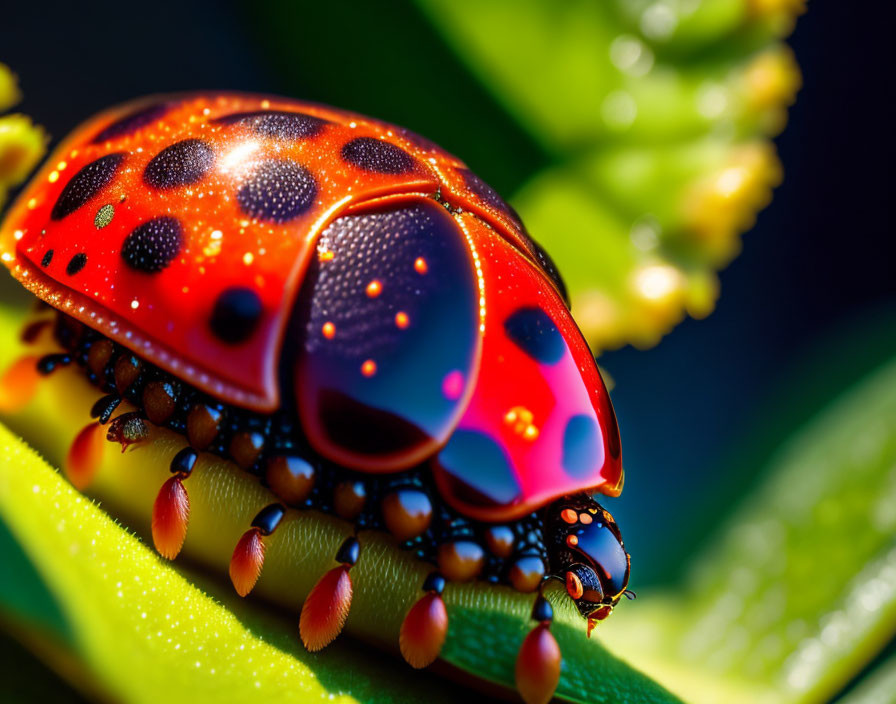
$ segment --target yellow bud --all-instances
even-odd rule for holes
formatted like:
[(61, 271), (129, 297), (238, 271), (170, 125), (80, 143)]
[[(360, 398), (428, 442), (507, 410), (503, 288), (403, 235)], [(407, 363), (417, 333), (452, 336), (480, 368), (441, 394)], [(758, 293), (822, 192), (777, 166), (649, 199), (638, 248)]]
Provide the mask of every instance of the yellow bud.
[(782, 177), (780, 166), (771, 143), (754, 142), (734, 147), (725, 163), (696, 182), (688, 189), (682, 202), (682, 221), (686, 236), (694, 241), (708, 260), (714, 263), (724, 263), (731, 259), (739, 249), (738, 235), (753, 224), (756, 212), (770, 202), (772, 188), (779, 184)]
[(0, 117), (0, 189), (6, 189), (24, 181), (44, 154), (46, 137), (42, 129), (36, 126), (24, 115), (15, 114)]
[(21, 99), (15, 75), (4, 64), (0, 63), (0, 111), (7, 110)]
[(786, 47), (779, 45), (757, 55), (746, 67), (741, 77), (742, 91), (745, 108), (748, 112), (758, 115), (759, 124), (763, 131), (769, 134), (776, 134), (782, 130), (786, 122), (786, 107), (792, 104), (801, 85), (801, 75), (792, 51)]

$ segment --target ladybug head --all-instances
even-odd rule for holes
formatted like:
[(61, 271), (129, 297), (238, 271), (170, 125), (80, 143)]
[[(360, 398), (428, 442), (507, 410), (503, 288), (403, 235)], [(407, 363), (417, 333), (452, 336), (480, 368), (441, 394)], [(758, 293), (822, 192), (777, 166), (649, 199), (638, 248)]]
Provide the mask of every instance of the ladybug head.
[(627, 589), (630, 571), (630, 556), (625, 550), (620, 531), (613, 517), (587, 494), (563, 498), (548, 507), (547, 526), (552, 573), (564, 579), (568, 593), (582, 614), (591, 620), (604, 620), (624, 595), (632, 599), (634, 594)]

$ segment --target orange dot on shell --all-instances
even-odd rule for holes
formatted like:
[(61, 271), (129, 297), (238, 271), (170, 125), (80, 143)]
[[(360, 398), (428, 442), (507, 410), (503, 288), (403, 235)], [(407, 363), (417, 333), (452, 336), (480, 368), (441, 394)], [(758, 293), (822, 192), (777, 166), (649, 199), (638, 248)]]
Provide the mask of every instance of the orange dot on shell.
[(375, 361), (368, 359), (362, 363), (361, 368), (361, 373), (367, 377), (371, 377), (375, 374), (377, 370), (377, 366)]
[(583, 524), (591, 524), (593, 520), (591, 514), (582, 512), (584, 513), (579, 514), (579, 521)]
[(426, 261), (423, 257), (419, 257), (415, 260), (414, 265), (415, 271), (420, 274), (426, 274), (428, 271), (428, 265)]
[(410, 322), (409, 317), (406, 312), (400, 311), (395, 315), (395, 323), (397, 327), (401, 329), (405, 329), (408, 327)]
[(318, 260), (322, 262), (331, 261), (335, 256), (333, 250), (324, 250), (318, 252)]
[(367, 297), (374, 298), (378, 296), (382, 293), (382, 284), (378, 279), (374, 279), (367, 285), (366, 290)]
[(578, 545), (578, 537), (575, 535), (571, 535), (567, 536), (566, 542), (568, 546), (573, 547)]
[(323, 336), (327, 339), (333, 339), (336, 333), (336, 329), (334, 324), (329, 321), (324, 323), (322, 327), (322, 332)]
[(577, 516), (576, 512), (572, 509), (566, 508), (561, 513), (561, 519), (565, 522), (570, 524), (574, 524), (577, 520)]

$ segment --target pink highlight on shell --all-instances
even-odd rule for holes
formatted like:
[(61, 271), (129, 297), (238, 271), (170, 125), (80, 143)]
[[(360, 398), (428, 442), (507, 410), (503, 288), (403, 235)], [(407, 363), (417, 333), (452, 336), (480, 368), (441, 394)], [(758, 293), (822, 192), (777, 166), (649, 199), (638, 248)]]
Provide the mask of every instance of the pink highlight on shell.
[(463, 392), (465, 386), (463, 373), (458, 370), (453, 370), (446, 375), (443, 379), (441, 388), (444, 397), (452, 402), (459, 399)]

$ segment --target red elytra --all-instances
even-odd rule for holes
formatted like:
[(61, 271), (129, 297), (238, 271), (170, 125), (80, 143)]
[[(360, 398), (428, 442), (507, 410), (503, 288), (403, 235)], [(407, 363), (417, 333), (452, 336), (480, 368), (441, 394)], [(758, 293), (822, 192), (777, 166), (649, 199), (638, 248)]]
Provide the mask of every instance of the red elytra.
[[(451, 369), (441, 376), (441, 394), (454, 404), (441, 418), (437, 433), (381, 456), (352, 452), (305, 420), (305, 430), (317, 452), (361, 471), (392, 472), (434, 455), (435, 478), (445, 500), (461, 513), (482, 521), (507, 521), (523, 516), (563, 495), (589, 490), (617, 496), (623, 483), (618, 434), (610, 402), (596, 366), (538, 252), (511, 209), (456, 158), (406, 130), (343, 111), (304, 102), (240, 94), (197, 94), (152, 98), (110, 110), (84, 124), (60, 146), (11, 211), (0, 233), (1, 255), (16, 277), (39, 297), (183, 380), (229, 403), (266, 413), (282, 405), (278, 366), (290, 316), (312, 258), (325, 267), (328, 253), (318, 247), (320, 234), (341, 216), (418, 203), (423, 213), (438, 199), (465, 249), (477, 304), (469, 369)], [(250, 296), (251, 331), (232, 340), (216, 335), (213, 323), (224, 294), (237, 290)], [(466, 473), (463, 460), (473, 451), (489, 458), (494, 472)], [(358, 365), (363, 376), (389, 378), (382, 362), (369, 359)], [(434, 264), (418, 257), (413, 263), (419, 274)], [(403, 325), (414, 318), (399, 310), (391, 314)], [(127, 236), (142, 228), (140, 241), (132, 247)], [(229, 310), (240, 313), (246, 302), (238, 299)], [(284, 126), (257, 116), (275, 114)]]

